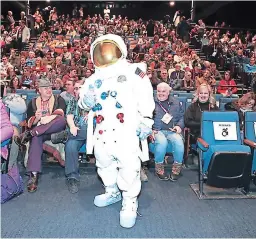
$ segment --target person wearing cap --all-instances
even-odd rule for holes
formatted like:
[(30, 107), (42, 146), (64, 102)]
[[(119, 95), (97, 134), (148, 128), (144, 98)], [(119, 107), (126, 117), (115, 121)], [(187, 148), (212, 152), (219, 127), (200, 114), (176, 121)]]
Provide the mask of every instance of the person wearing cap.
[(31, 140), (28, 156), (27, 170), (30, 174), (30, 178), (27, 185), (28, 192), (34, 192), (37, 190), (38, 184), (39, 173), (41, 173), (41, 158), (43, 151), (43, 142), (47, 140), (51, 140), (52, 135), (65, 129), (66, 125), (66, 121), (64, 115), (65, 110), (66, 112), (66, 106), (65, 102), (63, 98), (57, 95), (53, 95), (52, 90), (52, 84), (47, 78), (41, 78), (38, 83), (39, 92), (40, 96), (33, 99), (28, 105), (27, 116), (27, 120), (28, 130), (19, 136), (14, 138), (15, 142), (19, 145), (24, 145)]

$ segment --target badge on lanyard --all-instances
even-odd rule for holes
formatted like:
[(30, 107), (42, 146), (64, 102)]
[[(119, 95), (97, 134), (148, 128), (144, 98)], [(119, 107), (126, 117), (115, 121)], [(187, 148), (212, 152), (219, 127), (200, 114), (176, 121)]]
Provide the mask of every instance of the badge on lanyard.
[(169, 124), (173, 117), (173, 116), (168, 113), (164, 113), (166, 114), (162, 117), (162, 120), (161, 118), (162, 122), (166, 123), (164, 124)]
[[(165, 124), (169, 124), (173, 117), (169, 112), (168, 114), (168, 111), (163, 107), (161, 103), (159, 103), (159, 105), (165, 113), (166, 114), (162, 117), (161, 121), (165, 123)], [(168, 104), (170, 107), (169, 103)]]

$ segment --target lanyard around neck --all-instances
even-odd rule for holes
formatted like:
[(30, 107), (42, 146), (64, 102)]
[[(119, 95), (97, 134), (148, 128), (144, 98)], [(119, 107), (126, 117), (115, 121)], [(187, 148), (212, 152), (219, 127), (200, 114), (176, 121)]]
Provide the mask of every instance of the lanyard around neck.
[(160, 102), (157, 102), (163, 111), (168, 114), (170, 109), (170, 104), (171, 103), (167, 102), (168, 106), (168, 110), (166, 110)]

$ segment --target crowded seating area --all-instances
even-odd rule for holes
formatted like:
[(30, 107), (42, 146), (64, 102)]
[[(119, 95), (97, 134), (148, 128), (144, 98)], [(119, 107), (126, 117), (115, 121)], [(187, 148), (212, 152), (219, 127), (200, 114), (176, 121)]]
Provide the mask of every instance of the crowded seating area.
[[(68, 190), (72, 193), (78, 193), (80, 179), (79, 168), (86, 164), (95, 164), (94, 155), (86, 155), (86, 137), (88, 112), (79, 108), (78, 104), (80, 88), (94, 72), (94, 66), (90, 53), (90, 47), (97, 37), (110, 33), (122, 36), (128, 50), (128, 60), (132, 63), (143, 63), (147, 65), (146, 74), (150, 80), (154, 91), (154, 98), (156, 105), (154, 116), (153, 133), (148, 139), (151, 163), (142, 163), (141, 180), (148, 181), (149, 168), (153, 165), (155, 175), (159, 180), (176, 182), (187, 173), (182, 170), (195, 164), (194, 156), (198, 158), (199, 185), (201, 197), (203, 193), (203, 183), (216, 187), (242, 187), (245, 193), (249, 193), (251, 181), (255, 183), (256, 173), (256, 152), (255, 148), (256, 122), (256, 33), (248, 31), (246, 33), (233, 31), (217, 26), (209, 27), (201, 20), (194, 24), (183, 16), (175, 24), (161, 20), (135, 20), (122, 16), (112, 17), (109, 13), (84, 16), (82, 8), (65, 15), (53, 8), (49, 13), (48, 19), (44, 20), (38, 8), (33, 10), (35, 36), (31, 36), (31, 30), (28, 26), (26, 17), (22, 11), (19, 20), (15, 21), (10, 10), (7, 14), (7, 22), (1, 26), (1, 138), (2, 174), (11, 173), (13, 169), (18, 170), (20, 163), (26, 168), (29, 178), (26, 184), (28, 192), (40, 190), (39, 176), (43, 170), (41, 160), (64, 167)], [(166, 114), (171, 115), (171, 119), (162, 120)], [(171, 165), (171, 174), (166, 171), (167, 165)], [(98, 115), (95, 119), (95, 124), (102, 120)], [(171, 164), (167, 159), (169, 155), (173, 156)], [(17, 195), (22, 190), (17, 190), (13, 195)]]

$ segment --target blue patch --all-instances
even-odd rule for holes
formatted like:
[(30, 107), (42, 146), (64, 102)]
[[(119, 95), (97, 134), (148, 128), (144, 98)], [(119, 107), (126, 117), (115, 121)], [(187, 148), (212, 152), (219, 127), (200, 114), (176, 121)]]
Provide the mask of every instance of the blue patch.
[(122, 108), (122, 105), (118, 102), (116, 102), (116, 108), (118, 108), (118, 109)]
[(96, 104), (97, 109), (98, 111), (102, 110), (102, 108), (101, 104), (97, 103), (99, 104)]
[(96, 88), (100, 88), (102, 84), (102, 80), (98, 79), (99, 80), (96, 80), (94, 84)]
[(89, 90), (94, 90), (94, 87), (91, 83), (89, 86)]
[(103, 92), (101, 95), (101, 99), (104, 100), (108, 97), (109, 94), (107, 92)]

